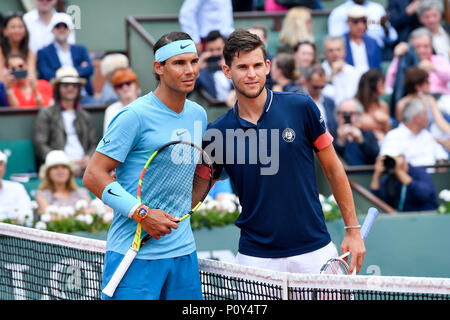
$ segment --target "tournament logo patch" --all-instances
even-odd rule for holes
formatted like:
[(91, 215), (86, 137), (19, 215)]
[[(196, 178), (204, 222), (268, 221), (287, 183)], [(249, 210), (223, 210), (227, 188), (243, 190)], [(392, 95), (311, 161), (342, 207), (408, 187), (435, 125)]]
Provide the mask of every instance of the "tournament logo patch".
[(285, 128), (282, 133), (282, 137), (284, 140), (285, 141), (289, 143), (294, 141), (295, 137), (295, 132), (294, 130), (290, 128)]

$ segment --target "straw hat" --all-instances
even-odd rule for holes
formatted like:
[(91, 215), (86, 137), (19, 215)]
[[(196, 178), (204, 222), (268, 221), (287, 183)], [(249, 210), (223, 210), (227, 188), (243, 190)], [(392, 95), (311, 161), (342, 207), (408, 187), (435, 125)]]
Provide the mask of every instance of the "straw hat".
[(53, 78), (51, 82), (53, 86), (54, 85), (58, 83), (77, 83), (83, 85), (86, 83), (86, 79), (79, 77), (79, 75), (77, 71), (74, 67), (68, 66), (63, 66), (56, 71), (56, 75), (54, 79)]
[(347, 12), (347, 17), (356, 19), (359, 18), (367, 18), (367, 12), (365, 8), (363, 6), (359, 5), (353, 5)]
[(42, 180), (45, 177), (49, 169), (54, 166), (59, 165), (64, 165), (68, 167), (72, 172), (73, 170), (73, 166), (69, 159), (63, 150), (51, 150), (47, 155), (45, 160), (45, 164), (41, 166), (39, 174), (39, 176)]

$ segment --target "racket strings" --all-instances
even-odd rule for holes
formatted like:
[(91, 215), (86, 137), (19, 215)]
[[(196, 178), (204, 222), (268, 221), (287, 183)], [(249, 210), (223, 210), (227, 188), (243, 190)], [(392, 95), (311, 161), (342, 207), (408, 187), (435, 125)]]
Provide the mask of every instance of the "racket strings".
[(348, 265), (344, 262), (346, 261), (342, 261), (339, 259), (334, 259), (328, 262), (322, 267), (321, 274), (338, 274), (347, 275), (349, 272)]
[(208, 190), (207, 184), (201, 176), (195, 173), (201, 159), (201, 151), (191, 145), (185, 144), (174, 144), (160, 150), (148, 166), (142, 179), (141, 188), (141, 202), (152, 209), (161, 209), (177, 217), (181, 217), (190, 211), (202, 198)]

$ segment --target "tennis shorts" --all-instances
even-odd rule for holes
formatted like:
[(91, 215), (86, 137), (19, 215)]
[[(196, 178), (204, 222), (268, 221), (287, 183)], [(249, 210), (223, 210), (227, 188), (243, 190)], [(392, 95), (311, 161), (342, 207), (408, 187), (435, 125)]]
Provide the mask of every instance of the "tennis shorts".
[[(198, 263), (197, 252), (195, 251), (188, 255), (173, 258), (153, 260), (135, 259), (130, 266), (116, 290), (112, 298), (102, 294), (102, 300), (203, 300)], [(104, 288), (112, 276), (114, 272), (122, 260), (124, 255), (111, 251), (107, 251), (105, 255), (102, 283), (102, 288)]]
[(330, 242), (329, 244), (317, 250), (299, 255), (281, 258), (265, 258), (249, 256), (239, 253), (237, 254), (236, 259), (237, 263), (243, 265), (267, 269), (283, 272), (299, 273), (318, 274), (323, 264), (324, 264), (331, 258), (338, 257), (338, 252), (333, 242)]

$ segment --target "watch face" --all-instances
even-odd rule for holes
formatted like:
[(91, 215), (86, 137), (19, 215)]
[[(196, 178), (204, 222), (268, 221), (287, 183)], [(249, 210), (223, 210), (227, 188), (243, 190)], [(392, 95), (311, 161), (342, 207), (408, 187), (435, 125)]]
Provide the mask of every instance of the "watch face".
[(138, 215), (141, 217), (145, 217), (147, 214), (147, 210), (144, 208), (140, 208), (138, 212)]

